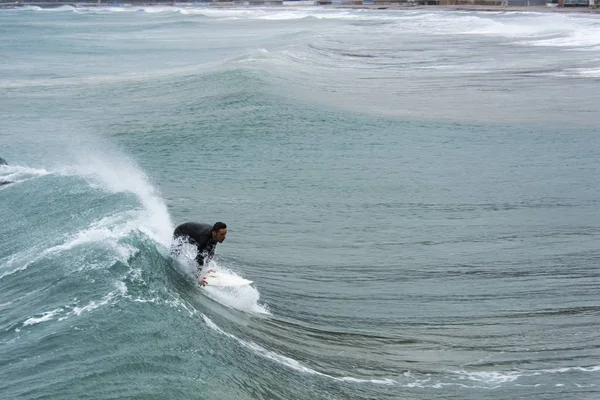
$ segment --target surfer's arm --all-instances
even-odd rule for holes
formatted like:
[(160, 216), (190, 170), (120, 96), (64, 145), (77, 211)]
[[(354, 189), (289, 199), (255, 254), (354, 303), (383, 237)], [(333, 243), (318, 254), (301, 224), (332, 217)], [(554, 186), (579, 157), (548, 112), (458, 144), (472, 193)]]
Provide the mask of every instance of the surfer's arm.
[(201, 270), (205, 263), (206, 257), (205, 259), (205, 254), (203, 254), (199, 249), (196, 257), (196, 261), (198, 266), (198, 271), (200, 271)]
[(206, 265), (213, 259), (215, 251), (215, 245), (210, 243), (202, 245), (197, 243), (197, 253), (196, 260), (198, 264), (200, 269), (205, 265)]

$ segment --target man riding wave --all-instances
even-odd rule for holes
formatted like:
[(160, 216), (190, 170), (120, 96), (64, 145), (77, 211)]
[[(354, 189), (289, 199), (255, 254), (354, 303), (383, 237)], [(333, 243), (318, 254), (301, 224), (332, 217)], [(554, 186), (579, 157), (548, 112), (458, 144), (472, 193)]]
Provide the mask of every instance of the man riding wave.
[[(198, 272), (200, 274), (204, 265), (208, 265), (209, 262), (214, 256), (216, 245), (223, 242), (226, 238), (227, 230), (227, 225), (222, 222), (217, 222), (213, 225), (191, 222), (186, 222), (176, 227), (173, 234), (173, 242), (171, 251), (174, 256), (178, 256), (181, 252), (183, 243), (188, 243), (196, 246), (197, 252), (196, 260)], [(204, 287), (207, 283), (203, 276), (198, 283)]]

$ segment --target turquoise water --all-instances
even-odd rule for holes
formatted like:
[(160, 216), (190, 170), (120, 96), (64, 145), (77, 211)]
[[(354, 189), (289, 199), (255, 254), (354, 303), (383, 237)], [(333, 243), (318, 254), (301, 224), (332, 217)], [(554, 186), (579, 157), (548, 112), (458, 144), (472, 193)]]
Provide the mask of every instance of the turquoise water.
[[(600, 300), (599, 247), (600, 19), (597, 15), (457, 12), (429, 10), (356, 10), (313, 8), (40, 8), (0, 10), (0, 121), (0, 156), (10, 164), (1, 168), (0, 206), (0, 399), (184, 399), (592, 399), (600, 396)], [(229, 225), (228, 239), (217, 247), (216, 267), (254, 281), (254, 285), (238, 289), (198, 288), (188, 274), (189, 265), (170, 259), (168, 251), (173, 226), (186, 221), (214, 222), (221, 219)]]

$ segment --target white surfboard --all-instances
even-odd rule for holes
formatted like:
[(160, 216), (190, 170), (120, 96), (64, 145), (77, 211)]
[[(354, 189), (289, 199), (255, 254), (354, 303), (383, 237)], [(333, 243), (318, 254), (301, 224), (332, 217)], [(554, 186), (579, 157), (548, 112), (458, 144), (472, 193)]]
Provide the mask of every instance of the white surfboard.
[(253, 283), (253, 281), (242, 278), (236, 275), (221, 271), (211, 271), (203, 276), (206, 281), (208, 286), (218, 286), (231, 287), (244, 286)]

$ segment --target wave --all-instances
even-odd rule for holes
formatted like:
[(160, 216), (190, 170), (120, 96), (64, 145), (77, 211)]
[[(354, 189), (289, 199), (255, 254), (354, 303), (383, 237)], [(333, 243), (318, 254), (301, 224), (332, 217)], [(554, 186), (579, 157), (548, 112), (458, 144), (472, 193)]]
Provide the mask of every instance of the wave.
[[(164, 273), (139, 264), (138, 258), (146, 259), (150, 257), (160, 270), (170, 267), (167, 247), (171, 241), (173, 226), (166, 204), (156, 189), (151, 185), (147, 176), (132, 159), (90, 137), (88, 144), (69, 149), (79, 161), (73, 165), (62, 167), (53, 171), (17, 166), (1, 166), (0, 171), (5, 172), (4, 176), (24, 182), (33, 177), (51, 175), (54, 182), (71, 187), (70, 181), (86, 185), (85, 197), (76, 201), (92, 201), (100, 195), (108, 199), (120, 194), (132, 194), (137, 201), (137, 205), (120, 202), (119, 208), (94, 217), (90, 222), (71, 233), (64, 229), (54, 227), (53, 241), (48, 243), (40, 242), (33, 246), (26, 246), (0, 259), (0, 280), (7, 286), (14, 285), (23, 279), (38, 275), (45, 265), (67, 263), (61, 267), (66, 277), (60, 279), (68, 281), (73, 274), (87, 276), (123, 267), (124, 271), (113, 277), (111, 285), (117, 288), (99, 298), (91, 299), (85, 305), (69, 304), (53, 307), (50, 311), (43, 310), (26, 318), (18, 329), (55, 320), (59, 321), (91, 311), (122, 298), (128, 298), (139, 303), (163, 303), (171, 301), (164, 297), (127, 291), (130, 280), (137, 276), (135, 285), (148, 286), (148, 282), (139, 278), (140, 274), (162, 275)], [(250, 313), (269, 314), (267, 306), (259, 303), (260, 294), (255, 287), (233, 288), (210, 288), (198, 289), (194, 283), (196, 292), (228, 307)], [(45, 194), (61, 203), (69, 203), (62, 197), (69, 193), (53, 190)], [(175, 300), (174, 307), (192, 310), (193, 307)], [(88, 148), (91, 142), (102, 157), (94, 155)], [(225, 265), (213, 263), (210, 268), (228, 270)], [(71, 208), (53, 209), (54, 213), (68, 213)], [(84, 261), (88, 257), (96, 260), (93, 265)], [(22, 274), (34, 265), (33, 271)], [(43, 200), (39, 197), (35, 202)]]
[(307, 366), (292, 358), (267, 349), (253, 342), (243, 340), (230, 333), (224, 331), (205, 315), (202, 316), (207, 326), (219, 333), (236, 341), (244, 347), (252, 351), (256, 354), (264, 358), (300, 372), (305, 373), (322, 376), (333, 380), (357, 383), (368, 383), (389, 385), (397, 382), (390, 379), (363, 379), (351, 377), (335, 377), (315, 370)]
[[(58, 255), (62, 252), (68, 251), (78, 246), (91, 243), (107, 242), (119, 257), (119, 259), (127, 259), (136, 250), (128, 246), (119, 245), (118, 239), (124, 237), (128, 234), (137, 229), (138, 223), (135, 219), (127, 218), (122, 218), (126, 215), (119, 215), (103, 218), (102, 220), (95, 222), (89, 227), (84, 229), (62, 243), (43, 250), (34, 249), (34, 256), (29, 252), (12, 254), (9, 259), (2, 264), (2, 269), (7, 271), (0, 274), (1, 279), (25, 270), (30, 266), (43, 260), (50, 256), (54, 257)], [(12, 268), (12, 265), (22, 263), (16, 268)], [(118, 220), (121, 220), (119, 225), (114, 222)]]
[[(444, 388), (455, 387), (475, 389), (496, 389), (502, 387), (536, 384), (538, 377), (548, 375), (565, 375), (565, 383), (572, 379), (572, 374), (597, 374), (600, 370), (600, 366), (593, 365), (587, 366), (573, 366), (528, 370), (524, 369), (492, 370), (464, 369), (419, 370), (406, 370), (393, 377), (379, 377), (369, 378), (338, 375), (322, 372), (289, 356), (270, 349), (253, 341), (241, 338), (222, 329), (214, 321), (202, 313), (202, 318), (208, 327), (222, 335), (233, 340), (246, 349), (268, 361), (300, 373), (317, 376), (333, 381), (355, 384), (368, 384), (394, 386), (405, 388)], [(270, 342), (271, 338), (266, 333), (265, 341)], [(334, 369), (339, 370), (336, 366), (329, 366)], [(354, 369), (360, 366), (354, 365)]]
[(464, 31), (464, 34), (498, 37), (517, 39), (513, 44), (524, 46), (571, 47), (581, 50), (586, 50), (600, 45), (600, 25), (596, 19), (559, 15), (540, 14), (528, 16), (520, 15), (516, 18), (506, 17), (487, 19), (484, 25), (475, 29)]
[[(3, 218), (10, 228), (7, 234), (12, 237), (4, 243), (5, 256), (0, 258), (0, 278), (5, 288), (17, 288), (21, 282), (32, 288), (50, 272), (46, 269), (48, 265), (54, 265), (61, 270), (67, 280), (72, 273), (91, 271), (95, 264), (100, 268), (110, 268), (116, 263), (127, 264), (140, 250), (138, 237), (147, 238), (156, 246), (166, 245), (170, 241), (172, 225), (167, 208), (160, 196), (134, 162), (126, 157), (105, 151), (99, 145), (95, 150), (104, 155), (102, 159), (92, 156), (80, 147), (68, 149), (65, 153), (72, 151), (78, 152), (82, 163), (58, 168), (51, 171), (20, 166), (0, 166), (0, 176), (18, 183), (3, 186), (3, 194), (10, 205), (14, 215), (7, 214)], [(27, 325), (51, 319), (55, 311), (47, 312), (30, 320)], [(77, 314), (105, 301), (101, 301), (72, 311)], [(120, 199), (123, 193), (132, 195), (133, 202)], [(31, 181), (39, 177), (49, 177), (43, 181)], [(94, 262), (85, 261), (90, 256)], [(21, 290), (27, 293), (24, 285)]]

